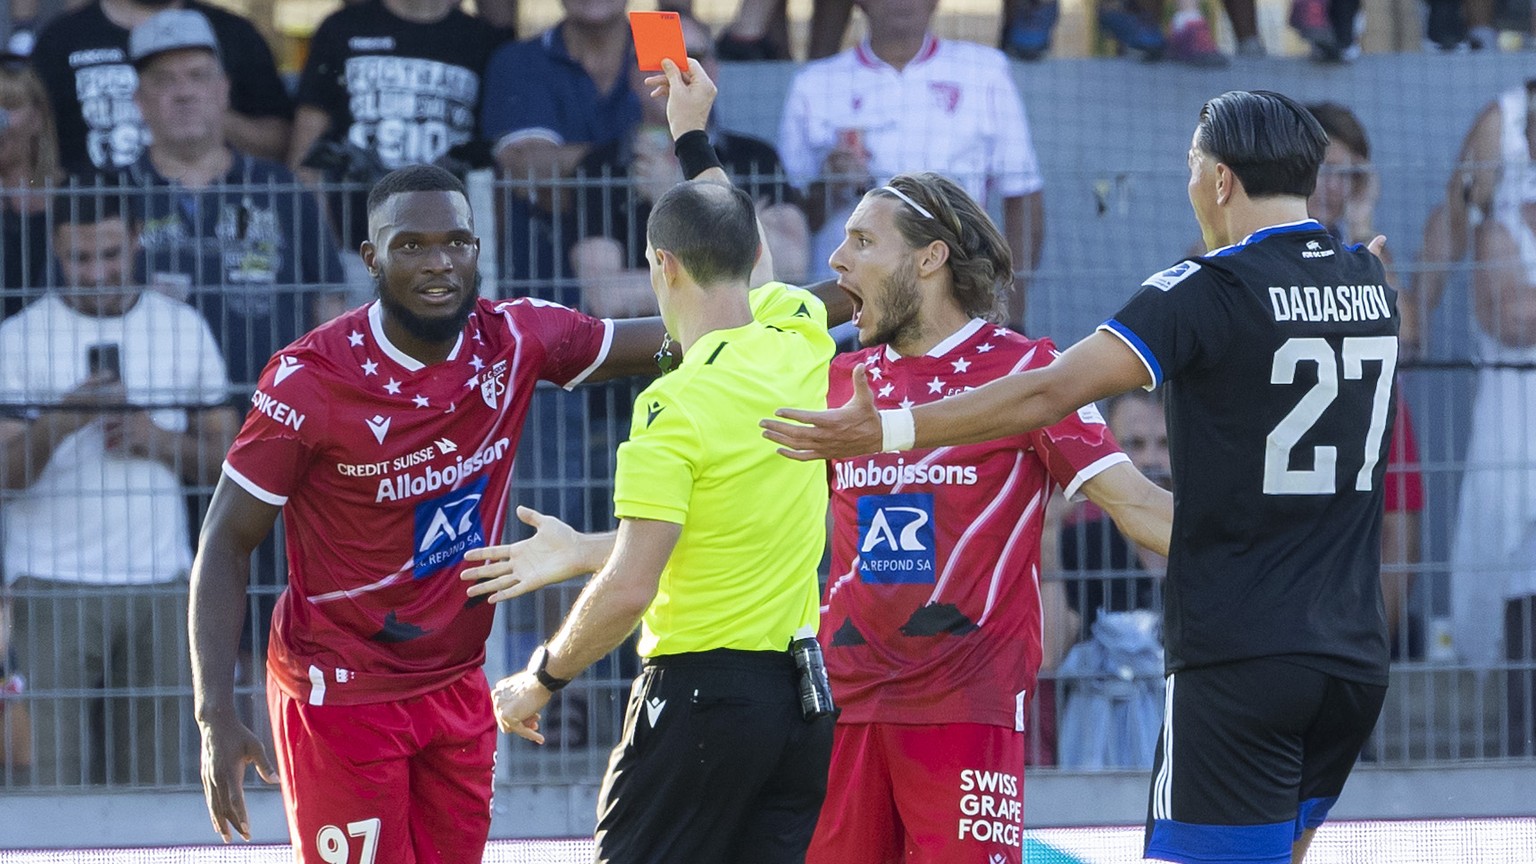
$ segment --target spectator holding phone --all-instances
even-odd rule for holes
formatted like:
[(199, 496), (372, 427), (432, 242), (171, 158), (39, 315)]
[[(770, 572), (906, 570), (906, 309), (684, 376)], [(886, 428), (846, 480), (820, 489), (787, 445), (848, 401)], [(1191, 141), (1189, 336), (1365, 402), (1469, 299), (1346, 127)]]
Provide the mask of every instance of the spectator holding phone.
[[(64, 283), (0, 325), (0, 485), (3, 490), (3, 567), (13, 608), (12, 648), (33, 694), (34, 782), (44, 785), (185, 783), (196, 760), (183, 758), (179, 742), (191, 739), (190, 686), (184, 628), (191, 550), (184, 500), (188, 486), (208, 484), (216, 475), (239, 418), (224, 403), (227, 384), (222, 357), (204, 320), (191, 307), (131, 283), (139, 233), (121, 188), (91, 184), (60, 195), (53, 205), (58, 219), (52, 239)], [(184, 690), (187, 696), (107, 697), (100, 690)]]

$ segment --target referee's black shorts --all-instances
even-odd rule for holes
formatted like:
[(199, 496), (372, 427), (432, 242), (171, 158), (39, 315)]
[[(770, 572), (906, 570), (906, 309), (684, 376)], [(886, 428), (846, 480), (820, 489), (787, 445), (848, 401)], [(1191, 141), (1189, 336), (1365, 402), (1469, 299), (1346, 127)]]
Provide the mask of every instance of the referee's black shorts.
[(650, 659), (633, 685), (622, 738), (615, 747), (599, 798), (595, 861), (609, 864), (777, 864), (803, 862), (825, 794), (832, 739), (833, 718), (805, 722), (799, 706), (796, 669), (789, 653), (718, 650)]
[(1277, 656), (1178, 671), (1166, 679), (1164, 722), (1155, 759), (1146, 836), (1146, 858), (1193, 864), (1222, 861), (1290, 864), (1293, 844), (1305, 830), (1320, 826), (1339, 794), (1380, 712), (1387, 687), (1345, 680)]

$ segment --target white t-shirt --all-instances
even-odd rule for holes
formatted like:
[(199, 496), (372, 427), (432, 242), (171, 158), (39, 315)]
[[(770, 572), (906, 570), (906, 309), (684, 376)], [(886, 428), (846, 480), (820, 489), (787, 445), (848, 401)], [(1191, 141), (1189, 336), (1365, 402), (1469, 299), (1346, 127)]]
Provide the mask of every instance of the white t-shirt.
[(1033, 193), (1043, 187), (1023, 105), (1004, 54), (996, 49), (968, 42), (941, 40), (929, 35), (915, 57), (899, 72), (876, 56), (867, 43), (807, 66), (792, 81), (781, 124), (778, 149), (791, 182), (802, 188), (820, 175), (826, 155), (837, 146), (842, 130), (858, 129), (870, 156), (873, 176), (881, 183), (898, 173), (940, 172), (959, 183), (984, 207), (996, 202), (988, 197), (1007, 198)]
[[(13, 496), (0, 512), (6, 579), (24, 576), (100, 585), (172, 581), (190, 568), (191, 555), (184, 490), (176, 471), (159, 461), (107, 455), (101, 421), (93, 422), (62, 441), (34, 483)], [(213, 407), (225, 400), (227, 381), (223, 359), (203, 318), (192, 307), (146, 290), (125, 316), (95, 317), (78, 313), (51, 292), (0, 324), (0, 405), (28, 409), (57, 403), (88, 377), (87, 350), (97, 344), (118, 344), (122, 379), (128, 402), (144, 406), (167, 406), (151, 410), (151, 419), (162, 428), (182, 433), (188, 429), (187, 410), (181, 406)]]

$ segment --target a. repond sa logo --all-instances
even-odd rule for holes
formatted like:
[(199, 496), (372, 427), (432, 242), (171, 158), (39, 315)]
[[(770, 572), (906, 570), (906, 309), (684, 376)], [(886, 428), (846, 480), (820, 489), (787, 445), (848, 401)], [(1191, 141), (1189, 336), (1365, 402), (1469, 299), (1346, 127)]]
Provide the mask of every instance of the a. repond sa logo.
[(479, 506), (489, 479), (483, 476), (473, 483), (417, 505), (415, 509), (415, 556), (414, 577), (420, 579), (461, 561), (466, 550), (486, 544)]
[(923, 493), (861, 496), (858, 501), (860, 573), (864, 582), (879, 584), (910, 583), (933, 583), (935, 579), (935, 555), (933, 495)]

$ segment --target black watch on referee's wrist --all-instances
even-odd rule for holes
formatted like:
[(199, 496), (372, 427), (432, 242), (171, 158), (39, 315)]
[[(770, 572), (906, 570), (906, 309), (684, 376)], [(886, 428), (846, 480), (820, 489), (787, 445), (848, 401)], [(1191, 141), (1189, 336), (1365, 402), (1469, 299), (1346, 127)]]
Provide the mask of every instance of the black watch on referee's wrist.
[(550, 655), (547, 645), (541, 644), (533, 652), (526, 670), (535, 677), (539, 684), (552, 693), (560, 690), (569, 684), (572, 679), (565, 679), (557, 678), (549, 674), (546, 669)]

